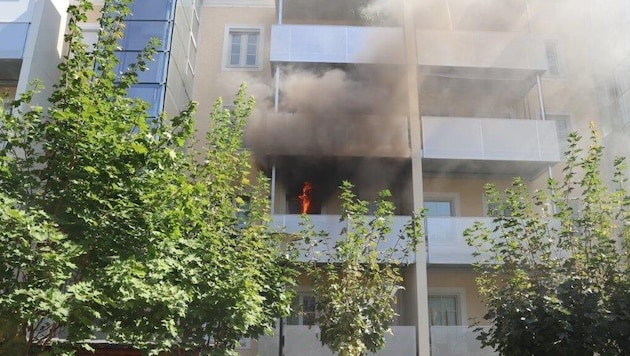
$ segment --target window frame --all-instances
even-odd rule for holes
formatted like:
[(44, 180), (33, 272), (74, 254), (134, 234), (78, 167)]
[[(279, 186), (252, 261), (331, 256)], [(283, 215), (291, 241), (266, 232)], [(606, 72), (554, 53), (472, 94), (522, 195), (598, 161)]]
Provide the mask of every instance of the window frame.
[[(317, 309), (315, 297), (313, 292), (304, 290), (305, 291), (297, 291), (294, 298), (297, 298), (297, 302), (300, 309), (304, 306), (303, 298), (307, 297), (313, 299), (314, 305), (314, 310), (308, 313), (314, 313), (314, 319), (312, 324), (304, 324), (304, 314), (303, 310), (293, 310), (292, 314), (286, 317), (285, 321), (286, 325), (303, 326), (314, 326), (318, 324), (316, 320), (319, 314)], [(294, 322), (293, 318), (297, 318), (297, 323)], [(292, 299), (292, 304), (294, 302)]]
[[(430, 327), (435, 326), (467, 326), (467, 320), (468, 320), (466, 304), (466, 295), (465, 288), (453, 287), (429, 287), (427, 295), (427, 304), (429, 308), (427, 311), (429, 318)], [(431, 325), (431, 321), (430, 306), (429, 299), (432, 297), (455, 297), (457, 315), (456, 316), (456, 325)]]
[(454, 217), (461, 216), (460, 207), (460, 198), (459, 193), (432, 192), (431, 192), (425, 192), (423, 198), (423, 208), (426, 201), (427, 202), (449, 202), (451, 207), (451, 216), (432, 216), (427, 214), (427, 217)]
[[(222, 70), (227, 71), (263, 71), (263, 53), (264, 25), (233, 25), (227, 24), (225, 28), (223, 50)], [(231, 59), (232, 35), (235, 33), (240, 33), (249, 34), (256, 33), (258, 36), (256, 44), (256, 63), (253, 65), (247, 65), (245, 61), (247, 57), (247, 39), (250, 36), (246, 36), (241, 40), (239, 58), (239, 64), (231, 64)]]

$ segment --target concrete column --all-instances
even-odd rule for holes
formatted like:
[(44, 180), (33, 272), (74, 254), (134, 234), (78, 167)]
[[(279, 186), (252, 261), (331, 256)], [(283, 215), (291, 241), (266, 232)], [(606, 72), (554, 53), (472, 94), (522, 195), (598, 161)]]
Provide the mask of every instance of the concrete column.
[[(408, 118), (409, 140), (411, 153), (413, 201), (414, 210), (419, 211), (423, 208), (422, 150), (420, 112), (418, 81), (418, 63), (416, 43), (416, 31), (413, 13), (414, 0), (403, 0), (404, 20), (404, 39), (406, 55), (406, 68), (408, 103)], [(416, 326), (417, 334), (417, 356), (430, 356), (430, 345), (428, 311), (427, 264), (426, 246), (422, 245), (417, 248), (415, 271)]]

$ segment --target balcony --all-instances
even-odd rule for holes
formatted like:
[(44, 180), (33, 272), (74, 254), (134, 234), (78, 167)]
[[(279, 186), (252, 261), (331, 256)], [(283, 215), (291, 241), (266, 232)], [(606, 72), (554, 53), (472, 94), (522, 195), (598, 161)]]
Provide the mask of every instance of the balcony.
[(462, 96), (477, 96), (507, 100), (521, 100), (536, 83), (536, 76), (548, 70), (543, 39), (525, 32), (487, 31), (457, 31), (417, 30), (416, 35), (419, 70), (420, 95), (426, 97), (437, 92), (443, 97), (448, 94), (448, 101), (460, 101)]
[(463, 264), (467, 265), (471, 264), (475, 261), (473, 257), (474, 248), (467, 245), (463, 235), (465, 229), (473, 226), (474, 222), (481, 221), (489, 225), (493, 222), (491, 218), (473, 217), (430, 217), (425, 219), (425, 229), (427, 237), (427, 248), (428, 252), (427, 259), (429, 264), (444, 264), (459, 265)]
[[(475, 74), (481, 77), (503, 74), (509, 74), (511, 79), (517, 79), (533, 72), (544, 72), (547, 68), (547, 64), (543, 40), (526, 32), (472, 31), (442, 31), (418, 30), (416, 35), (418, 54), (418, 64), (422, 67), (430, 68), (439, 67), (447, 67), (458, 68), (470, 75)], [(495, 79), (509, 79), (502, 76)]]
[(423, 161), (423, 171), (433, 174), (462, 174), (473, 175), (477, 174), (502, 176), (506, 177), (521, 176), (525, 178), (534, 178), (549, 165), (561, 161), (559, 141), (555, 121), (450, 117), (422, 117)]
[[(333, 249), (335, 244), (340, 238), (339, 234), (344, 226), (340, 221), (340, 215), (310, 215), (308, 216), (316, 232), (323, 231), (329, 234), (331, 238), (331, 244), (327, 245), (320, 245), (315, 248), (313, 252), (322, 252)], [(274, 215), (272, 221), (272, 227), (276, 228), (290, 234), (299, 234), (302, 229), (300, 225), (302, 220), (301, 215)], [(378, 251), (384, 252), (391, 248), (395, 247), (398, 240), (398, 234), (410, 219), (408, 216), (394, 216), (392, 220), (391, 233), (378, 245)], [(392, 255), (393, 259), (403, 259), (402, 253)], [(408, 256), (408, 262), (412, 264), (415, 260), (415, 255)], [(298, 240), (302, 247), (306, 248), (308, 247), (304, 240)], [(317, 261), (326, 262), (325, 258), (322, 255)], [(309, 256), (303, 255), (299, 258), (305, 260), (309, 259)], [(372, 217), (368, 216), (367, 221)]]
[[(285, 355), (318, 356), (332, 356), (333, 354), (327, 347), (323, 347), (318, 338), (319, 328), (317, 327), (286, 325), (284, 328), (284, 335), (285, 343), (283, 353)], [(393, 335), (387, 334), (385, 344), (382, 350), (375, 354), (368, 353), (368, 355), (389, 356), (406, 356), (416, 354), (415, 335), (416, 330), (414, 326), (392, 326)], [(263, 336), (258, 341), (258, 354), (262, 356), (273, 356), (278, 355), (279, 346), (278, 343), (278, 332), (273, 336)]]
[(403, 33), (402, 28), (392, 27), (346, 26), (323, 25), (273, 25), (271, 33), (271, 46), (270, 61), (276, 62), (325, 63), (375, 63), (396, 64), (403, 63), (404, 55)]
[(431, 352), (432, 356), (458, 356), (462, 355), (473, 356), (494, 356), (499, 354), (488, 348), (482, 348), (479, 340), (476, 340), (477, 333), (474, 332), (475, 328), (466, 326), (432, 326), (430, 331), (431, 337)]
[(268, 115), (265, 119), (264, 128), (247, 138), (247, 145), (256, 148), (258, 152), (264, 152), (275, 155), (311, 155), (345, 157), (410, 157), (407, 117), (402, 115), (370, 115), (364, 114), (346, 115), (342, 114), (329, 116), (298, 113), (279, 113)]

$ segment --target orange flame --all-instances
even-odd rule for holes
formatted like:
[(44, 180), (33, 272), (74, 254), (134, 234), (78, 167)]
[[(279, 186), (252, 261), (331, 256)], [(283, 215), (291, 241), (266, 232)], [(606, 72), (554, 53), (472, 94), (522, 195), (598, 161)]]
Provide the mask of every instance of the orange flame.
[(310, 195), (311, 195), (312, 186), (310, 182), (306, 181), (303, 186), (302, 190), (302, 194), (298, 196), (301, 202), (302, 214), (307, 214), (311, 204), (311, 199)]

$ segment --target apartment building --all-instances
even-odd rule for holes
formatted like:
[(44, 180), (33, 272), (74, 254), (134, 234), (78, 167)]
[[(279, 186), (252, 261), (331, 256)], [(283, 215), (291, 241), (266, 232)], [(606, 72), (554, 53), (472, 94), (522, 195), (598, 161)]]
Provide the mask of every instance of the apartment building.
[[(532, 189), (541, 186), (547, 178), (558, 174), (566, 135), (571, 130), (583, 131), (595, 120), (615, 154), (627, 155), (630, 121), (630, 70), (627, 32), (630, 10), (623, 0), (610, 0), (603, 5), (580, 0), (135, 0), (119, 56), (123, 69), (151, 36), (163, 42), (155, 61), (129, 93), (151, 102), (150, 117), (162, 111), (173, 114), (191, 99), (199, 102), (198, 130), (201, 134), (209, 128), (205, 116), (219, 95), (229, 104), (240, 83), (246, 82), (258, 105), (248, 127), (246, 142), (254, 154), (255, 165), (270, 177), (273, 223), (289, 232), (299, 231), (299, 197), (306, 182), (312, 184), (312, 204), (307, 212), (317, 227), (335, 234), (339, 232), (338, 186), (344, 178), (353, 182), (361, 199), (375, 199), (379, 190), (390, 189), (396, 208), (395, 227), (404, 224), (414, 210), (428, 208), (425, 243), (403, 270), (405, 290), (398, 293), (397, 317), (382, 355), (492, 355), (491, 350), (481, 349), (470, 326), (475, 321), (483, 322), (484, 308), (475, 286), (471, 252), (461, 233), (475, 221), (488, 220), (482, 186), (488, 181), (506, 187), (515, 176), (524, 177)], [(56, 66), (63, 53), (62, 37), (69, 0), (0, 0), (0, 87), (12, 95), (24, 91), (28, 82), (38, 77), (47, 85), (56, 79)], [(314, 303), (308, 280), (303, 279), (296, 302), (301, 312), (283, 320), (282, 334), (241, 342), (241, 355), (328, 355), (317, 339), (313, 321)], [(97, 23), (84, 24), (87, 41), (94, 38)]]

